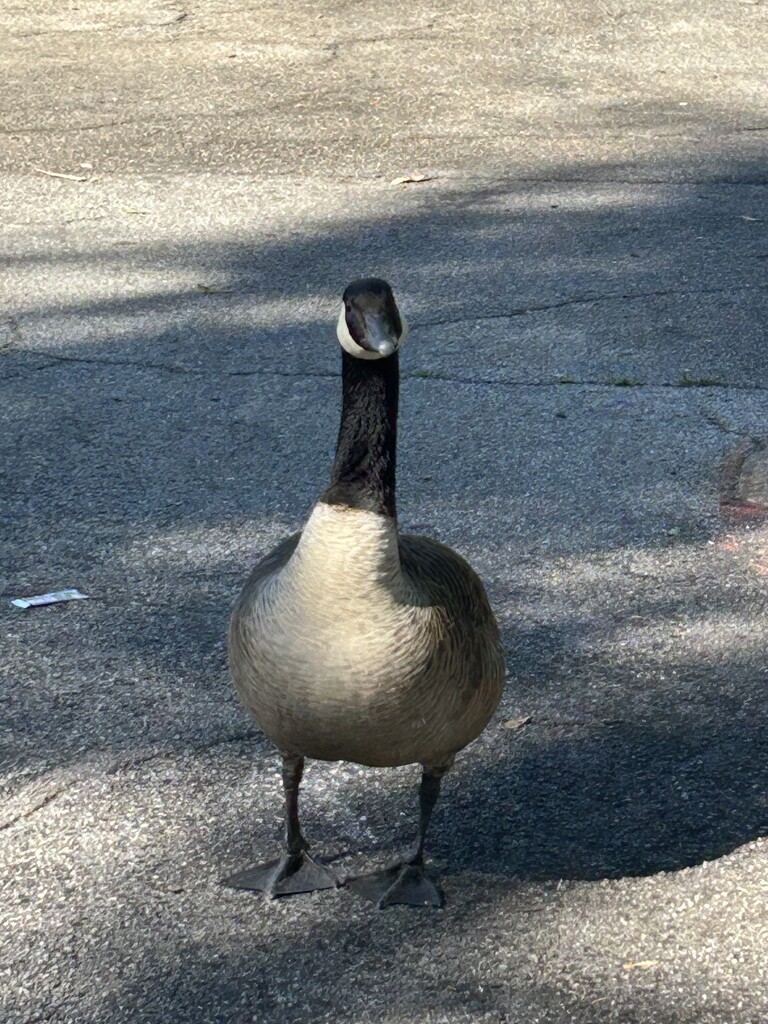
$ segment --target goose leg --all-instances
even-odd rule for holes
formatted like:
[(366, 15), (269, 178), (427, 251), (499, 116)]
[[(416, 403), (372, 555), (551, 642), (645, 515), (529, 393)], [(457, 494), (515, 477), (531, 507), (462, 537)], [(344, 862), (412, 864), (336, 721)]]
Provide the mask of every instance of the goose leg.
[(286, 812), (285, 839), (285, 851), (278, 860), (244, 870), (224, 880), (224, 884), (234, 888), (263, 891), (268, 898), (335, 887), (339, 884), (336, 876), (330, 869), (316, 863), (307, 853), (309, 846), (301, 830), (298, 813), (298, 794), (304, 766), (304, 757), (283, 754), (282, 772)]
[(424, 851), (427, 829), (439, 794), (442, 776), (450, 769), (450, 764), (438, 767), (424, 766), (420, 789), (420, 826), (416, 847), (410, 855), (388, 868), (371, 874), (360, 876), (348, 882), (348, 887), (357, 894), (376, 903), (379, 909), (395, 904), (438, 907), (442, 906), (442, 897), (436, 885), (427, 876), (424, 866)]

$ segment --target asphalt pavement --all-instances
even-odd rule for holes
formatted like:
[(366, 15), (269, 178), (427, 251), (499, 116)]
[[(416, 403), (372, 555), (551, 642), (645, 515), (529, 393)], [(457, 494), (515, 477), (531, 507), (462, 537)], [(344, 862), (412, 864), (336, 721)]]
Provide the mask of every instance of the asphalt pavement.
[[(768, 1018), (768, 345), (767, 13), (764, 2), (612, 0), (528, 4), (342, 3), (31, 2), (0, 9), (0, 1019), (9, 1024), (134, 1024), (763, 1024)], [(341, 399), (335, 313), (346, 282), (369, 273), (390, 279), (412, 331), (402, 356), (398, 508), (403, 530), (434, 535), (468, 556), (485, 580), (503, 632), (509, 676), (501, 708), (484, 735), (458, 758), (436, 811), (429, 852), (446, 899), (443, 910), (375, 909), (343, 889), (273, 901), (221, 887), (220, 878), (278, 850), (282, 804), (277, 757), (237, 703), (228, 677), (224, 638), (229, 609), (253, 561), (301, 523), (329, 476)], [(301, 812), (312, 847), (345, 871), (390, 860), (414, 835), (418, 770), (309, 764)], [(21, 611), (11, 599), (76, 586), (89, 600)]]

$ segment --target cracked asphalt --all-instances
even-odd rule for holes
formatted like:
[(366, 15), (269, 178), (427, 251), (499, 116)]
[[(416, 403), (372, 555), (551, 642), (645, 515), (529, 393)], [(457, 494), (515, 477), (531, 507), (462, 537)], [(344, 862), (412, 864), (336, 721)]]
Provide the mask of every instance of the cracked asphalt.
[[(768, 1017), (768, 742), (765, 695), (768, 636), (768, 404), (766, 175), (768, 22), (763, 3), (635, 0), (536, 4), (342, 3), (31, 2), (0, 10), (0, 596), (0, 1015), (4, 1023), (414, 1024), (762, 1024)], [(399, 507), (403, 529), (435, 535), (468, 556), (485, 580), (503, 632), (510, 674), (500, 713), (446, 779), (429, 850), (447, 902), (440, 912), (377, 911), (342, 889), (273, 902), (222, 888), (218, 879), (277, 849), (281, 810), (277, 759), (233, 697), (223, 639), (230, 605), (253, 560), (301, 523), (328, 474), (338, 422), (340, 380), (334, 316), (344, 284), (365, 273), (390, 278), (412, 330), (403, 358)], [(302, 817), (313, 847), (343, 869), (382, 863), (412, 838), (418, 771), (312, 763), (305, 777)], [(21, 612), (11, 598), (78, 586), (90, 600)]]

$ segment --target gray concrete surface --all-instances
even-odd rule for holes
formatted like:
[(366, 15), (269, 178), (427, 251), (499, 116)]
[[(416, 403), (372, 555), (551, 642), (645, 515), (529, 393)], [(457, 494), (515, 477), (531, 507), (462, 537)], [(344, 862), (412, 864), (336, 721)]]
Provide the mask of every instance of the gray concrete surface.
[[(765, 3), (637, 0), (520, 5), (425, 3), (169, 3), (34, 2), (0, 10), (0, 503), (0, 673), (0, 1018), (9, 1024), (43, 1022), (481, 1024), (762, 1024), (768, 1017), (768, 746), (765, 695), (768, 630), (766, 169), (768, 24)], [(486, 580), (508, 649), (509, 681), (500, 714), (447, 779), (431, 842), (447, 903), (441, 912), (377, 911), (342, 890), (271, 903), (220, 887), (219, 877), (276, 848), (281, 810), (276, 760), (230, 692), (223, 637), (229, 606), (252, 560), (301, 521), (328, 472), (339, 412), (338, 352), (331, 325), (346, 280), (371, 272), (391, 278), (413, 330), (403, 358), (400, 500), (402, 527), (435, 534), (471, 557)], [(313, 763), (306, 777), (303, 817), (314, 846), (342, 866), (378, 863), (408, 842), (414, 823), (416, 773)], [(21, 612), (9, 599), (65, 586), (81, 587), (91, 601)], [(429, 176), (422, 184), (392, 185), (406, 173)]]

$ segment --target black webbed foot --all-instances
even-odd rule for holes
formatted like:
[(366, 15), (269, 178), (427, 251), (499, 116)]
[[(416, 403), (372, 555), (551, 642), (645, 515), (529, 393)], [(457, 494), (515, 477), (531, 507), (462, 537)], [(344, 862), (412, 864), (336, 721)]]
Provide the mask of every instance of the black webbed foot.
[(332, 870), (317, 863), (305, 852), (297, 854), (284, 853), (279, 860), (244, 870), (223, 880), (223, 884), (239, 889), (263, 891), (268, 898), (332, 888), (339, 886), (339, 880)]
[(395, 904), (404, 904), (412, 906), (440, 908), (443, 904), (443, 899), (436, 885), (427, 875), (422, 864), (404, 862), (383, 870), (348, 880), (345, 886), (358, 895), (375, 903), (380, 910)]

